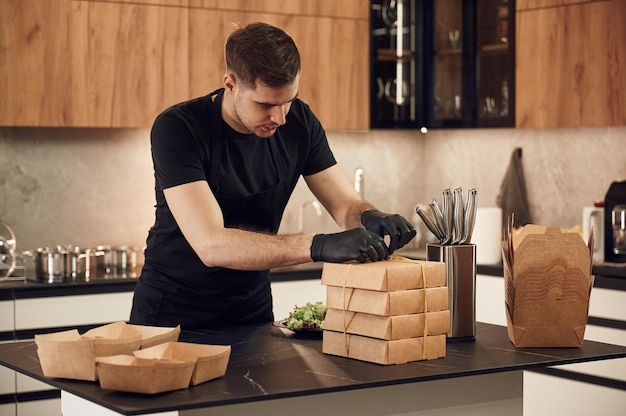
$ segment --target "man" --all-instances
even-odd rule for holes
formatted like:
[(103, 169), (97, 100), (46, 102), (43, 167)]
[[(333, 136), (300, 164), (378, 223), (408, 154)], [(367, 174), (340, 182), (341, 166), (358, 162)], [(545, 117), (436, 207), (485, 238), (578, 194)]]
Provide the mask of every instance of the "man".
[[(273, 320), (269, 268), (314, 262), (381, 261), (415, 237), (415, 228), (401, 216), (382, 213), (360, 198), (338, 166), (328, 145), (324, 130), (307, 105), (297, 98), (301, 67), (300, 55), (294, 41), (280, 29), (259, 22), (234, 31), (226, 41), (224, 87), (208, 95), (173, 106), (158, 116), (150, 133), (155, 174), (156, 220), (148, 235), (144, 267), (136, 287), (130, 321), (135, 324), (205, 328), (246, 323), (269, 322)], [(301, 174), (312, 192), (344, 231), (333, 234), (276, 235), (287, 202)]]

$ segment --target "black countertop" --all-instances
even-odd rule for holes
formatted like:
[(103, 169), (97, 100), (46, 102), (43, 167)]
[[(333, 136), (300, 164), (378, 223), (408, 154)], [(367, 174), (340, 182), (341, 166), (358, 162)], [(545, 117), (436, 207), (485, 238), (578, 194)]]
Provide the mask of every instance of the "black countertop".
[(288, 330), (271, 325), (234, 327), (221, 330), (182, 331), (180, 341), (208, 344), (232, 345), (232, 353), (225, 376), (191, 388), (149, 396), (102, 390), (97, 383), (73, 380), (49, 379), (43, 376), (37, 357), (36, 346), (33, 341), (0, 344), (0, 363), (17, 371), (122, 414), (131, 415), (208, 407), (366, 388), (520, 370), (536, 369), (556, 365), (626, 357), (626, 347), (586, 341), (582, 348), (515, 348), (507, 337), (506, 327), (478, 323), (476, 342), (448, 342), (447, 356), (441, 359), (386, 366), (329, 355), (321, 353), (321, 340), (302, 338)]
[[(92, 294), (126, 292), (133, 291), (138, 278), (125, 278), (111, 277), (109, 278), (96, 278), (89, 281), (72, 281), (51, 283), (45, 283), (29, 280), (8, 280), (0, 282), (0, 300), (7, 300), (59, 296), (68, 296)], [(299, 266), (271, 270), (271, 278), (273, 282), (317, 279), (321, 278), (322, 263), (312, 263)]]
[[(134, 290), (137, 278), (96, 278), (88, 282), (80, 281), (49, 284), (30, 281), (8, 281), (0, 282), (0, 300), (6, 300), (58, 296), (66, 296), (105, 293), (127, 292)], [(594, 266), (593, 271), (595, 278), (594, 287), (626, 291), (626, 264), (607, 264)], [(320, 278), (323, 265), (320, 261), (296, 266), (279, 268), (271, 270), (271, 282), (295, 281)], [(503, 277), (503, 264), (485, 265), (478, 264), (477, 274)], [(411, 258), (423, 260), (422, 252), (407, 252), (402, 255)]]

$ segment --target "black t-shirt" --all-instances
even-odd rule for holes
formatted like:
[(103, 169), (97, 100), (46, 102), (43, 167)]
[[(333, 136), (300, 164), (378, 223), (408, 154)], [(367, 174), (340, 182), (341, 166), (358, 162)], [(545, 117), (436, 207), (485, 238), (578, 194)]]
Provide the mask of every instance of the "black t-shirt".
[[(146, 259), (138, 291), (146, 287), (159, 292), (159, 299), (148, 313), (154, 313), (157, 317), (144, 321), (139, 315), (138, 309), (147, 305), (134, 305), (131, 320), (140, 323), (192, 327), (260, 321), (271, 319), (271, 296), (268, 271), (255, 272), (205, 267), (185, 239), (168, 208), (162, 189), (200, 180), (207, 181), (222, 209), (226, 226), (262, 232), (277, 233), (285, 206), (300, 176), (317, 173), (336, 163), (321, 125), (308, 106), (298, 99), (294, 100), (285, 122), (271, 138), (260, 138), (252, 134), (240, 134), (223, 122), (220, 115), (221, 94), (217, 94), (214, 104), (211, 94), (170, 107), (158, 116), (151, 131), (151, 143), (155, 174), (156, 218), (147, 238)], [(140, 295), (135, 294), (135, 303), (141, 303)]]

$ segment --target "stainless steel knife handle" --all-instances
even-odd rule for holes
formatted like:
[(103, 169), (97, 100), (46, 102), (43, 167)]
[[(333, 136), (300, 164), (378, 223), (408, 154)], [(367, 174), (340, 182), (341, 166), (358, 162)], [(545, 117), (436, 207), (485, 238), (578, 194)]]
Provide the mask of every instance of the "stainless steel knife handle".
[(415, 209), (415, 211), (420, 217), (425, 224), (427, 228), (431, 231), (440, 242), (443, 241), (444, 236), (440, 234), (440, 233), (434, 221), (428, 214), (424, 205), (418, 204)]

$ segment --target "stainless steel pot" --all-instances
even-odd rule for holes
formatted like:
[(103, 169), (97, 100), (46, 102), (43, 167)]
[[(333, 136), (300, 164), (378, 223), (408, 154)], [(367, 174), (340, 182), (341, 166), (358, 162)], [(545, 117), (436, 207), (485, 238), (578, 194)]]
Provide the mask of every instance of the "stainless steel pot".
[(113, 248), (113, 256), (114, 274), (118, 277), (126, 278), (127, 277), (136, 277), (137, 258), (138, 252), (136, 247), (121, 246)]
[(90, 253), (82, 251), (78, 246), (57, 246), (55, 247), (49, 247), (39, 248), (34, 251), (26, 251), (22, 253), (22, 257), (32, 257), (34, 264), (34, 276), (31, 274), (27, 274), (27, 279), (33, 281), (50, 284), (63, 282), (88, 280), (90, 275)]
[(58, 246), (53, 248), (47, 247), (21, 253), (23, 257), (33, 257), (35, 271), (34, 276), (28, 275), (26, 279), (43, 283), (54, 283), (78, 281), (88, 281), (100, 278), (119, 278), (136, 277), (138, 251), (135, 247), (121, 246), (117, 247), (105, 246), (99, 246), (82, 250), (75, 246)]
[(35, 264), (35, 279), (32, 279), (32, 276), (28, 276), (30, 280), (34, 280), (43, 283), (56, 283), (65, 281), (66, 277), (66, 262), (71, 265), (72, 261), (69, 259), (70, 255), (68, 251), (58, 247), (52, 248), (46, 247), (44, 248), (39, 248), (34, 252), (24, 252), (23, 256), (32, 256)]

